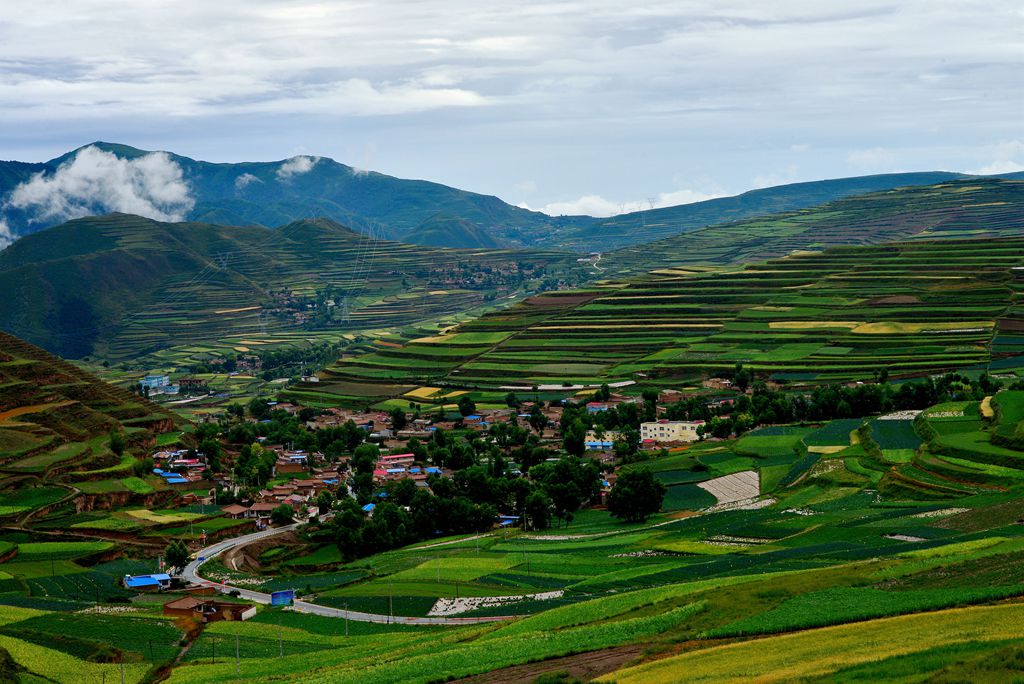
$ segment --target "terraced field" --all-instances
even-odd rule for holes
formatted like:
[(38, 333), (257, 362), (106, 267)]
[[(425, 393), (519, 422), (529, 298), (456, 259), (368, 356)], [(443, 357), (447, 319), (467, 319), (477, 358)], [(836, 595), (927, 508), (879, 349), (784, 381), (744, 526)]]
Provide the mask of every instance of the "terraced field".
[(0, 258), (0, 289), (14, 294), (0, 302), (0, 326), (73, 359), (94, 353), (111, 360), (131, 359), (163, 348), (199, 345), (231, 337), (239, 347), (247, 340), (272, 338), (279, 333), (321, 329), (349, 331), (400, 326), (497, 305), (538, 288), (543, 278), (583, 274), (572, 256), (551, 251), (447, 249), (385, 241), (326, 220), (298, 221), (274, 230), (197, 224), (166, 224), (134, 216), (115, 215), (76, 220), (21, 240)]
[(714, 226), (680, 236), (670, 236), (655, 242), (623, 248), (603, 255), (601, 262), (605, 277), (614, 277), (662, 268), (690, 268), (745, 263), (783, 256), (796, 252), (845, 245), (869, 245), (913, 239), (992, 237), (1020, 235), (1024, 227), (1023, 182), (1019, 180), (973, 179), (952, 181), (934, 185), (901, 188), (851, 197), (800, 210)]
[(1024, 262), (1024, 238), (978, 240), (911, 241), (885, 246), (841, 247), (783, 258), (726, 272), (696, 273), (657, 272), (627, 285), (539, 295), (509, 310), (484, 316), (444, 335), (411, 340), (400, 349), (386, 349), (339, 364), (329, 370), (332, 380), (358, 385), (439, 386), (484, 389), (625, 381), (658, 384), (690, 382), (703, 375), (731, 369), (737, 362), (754, 371), (797, 382), (847, 381), (866, 378), (883, 367), (894, 375), (920, 375), (956, 368), (984, 368), (997, 361), (1004, 370), (1024, 365), (1024, 358), (1007, 346), (993, 344), (993, 339), (1024, 324), (1018, 314), (1019, 268)]

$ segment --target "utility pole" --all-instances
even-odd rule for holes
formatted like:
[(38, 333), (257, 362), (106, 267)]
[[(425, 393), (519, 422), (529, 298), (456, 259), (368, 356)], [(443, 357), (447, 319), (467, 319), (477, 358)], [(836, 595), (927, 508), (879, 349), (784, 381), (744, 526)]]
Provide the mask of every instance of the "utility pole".
[(389, 624), (393, 616), (393, 596), (392, 581), (390, 576), (388, 581), (389, 591)]
[(240, 671), (239, 648), (239, 635), (236, 634), (236, 663), (235, 672), (237, 676)]
[(349, 620), (348, 605), (346, 602), (344, 605), (345, 611), (344, 615), (345, 629), (345, 636), (348, 637), (349, 635)]
[(278, 625), (279, 649), (279, 656), (283, 658), (283, 642), (282, 635), (281, 618), (279, 614)]
[(216, 662), (215, 657), (215, 653), (216, 637), (211, 637), (211, 649), (212, 647), (211, 656), (211, 663), (215, 663)]
[(120, 674), (120, 680), (121, 684), (124, 684), (125, 680), (124, 668), (124, 664), (123, 660), (119, 662), (120, 668), (119, 666)]

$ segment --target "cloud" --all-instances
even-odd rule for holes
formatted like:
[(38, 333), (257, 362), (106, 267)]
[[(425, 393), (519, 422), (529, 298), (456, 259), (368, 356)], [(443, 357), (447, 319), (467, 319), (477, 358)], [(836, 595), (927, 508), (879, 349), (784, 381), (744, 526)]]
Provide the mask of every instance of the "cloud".
[(276, 172), (276, 177), (282, 181), (287, 181), (297, 175), (301, 175), (309, 172), (321, 158), (307, 155), (300, 155), (291, 158), (283, 162)]
[[(1020, 75), (1020, 0), (991, 0), (983, 6), (963, 0), (830, 2), (735, 0), (654, 0), (626, 5), (615, 0), (510, 3), (499, 0), (438, 0), (390, 3), (259, 0), (180, 0), (172, 3), (63, 0), (58, 13), (50, 2), (6, 2), (0, 36), (0, 145), (8, 156), (40, 161), (66, 150), (68, 141), (115, 132), (139, 144), (178, 149), (215, 161), (280, 158), (301, 150), (333, 155), (364, 140), (381, 145), (380, 164), (372, 166), (405, 177), (432, 178), (492, 195), (527, 177), (537, 181), (538, 193), (518, 195), (537, 205), (591, 195), (642, 198), (674, 171), (738, 188), (799, 156), (802, 179), (850, 175), (849, 150), (889, 149), (903, 168), (982, 168), (1002, 159), (977, 156), (981, 145), (993, 139), (1020, 137)], [(111, 40), (111, 26), (133, 28)], [(854, 157), (873, 171), (877, 161)]]
[(996, 144), (985, 150), (992, 161), (979, 168), (967, 172), (978, 175), (996, 175), (1024, 171), (1024, 140), (1007, 140)]
[(852, 165), (863, 171), (873, 172), (888, 171), (896, 170), (898, 163), (896, 155), (891, 151), (882, 147), (871, 147), (873, 148), (853, 150), (848, 153), (847, 157), (847, 161)]
[[(690, 189), (680, 189), (661, 193), (655, 197), (625, 202), (615, 202), (596, 194), (586, 194), (574, 200), (553, 202), (536, 209), (551, 216), (570, 215), (586, 215), (598, 217), (607, 217), (625, 213), (644, 211), (654, 208), (660, 208), (700, 202), (724, 196), (724, 193), (695, 191)], [(518, 206), (529, 209), (525, 203)]]
[(753, 189), (760, 189), (789, 184), (796, 182), (798, 177), (798, 166), (791, 164), (780, 169), (757, 175), (753, 179)]
[(4, 220), (0, 218), (0, 250), (2, 250), (14, 242), (16, 238)]
[(134, 159), (124, 159), (94, 146), (89, 146), (78, 151), (74, 157), (60, 165), (49, 177), (41, 172), (14, 188), (6, 205), (32, 213), (34, 221), (62, 221), (85, 216), (113, 212), (128, 213), (164, 221), (182, 221), (195, 203), (180, 166), (165, 153), (150, 153)]
[(262, 183), (263, 181), (256, 176), (250, 173), (243, 173), (236, 178), (234, 184), (236, 191), (240, 191), (254, 183)]

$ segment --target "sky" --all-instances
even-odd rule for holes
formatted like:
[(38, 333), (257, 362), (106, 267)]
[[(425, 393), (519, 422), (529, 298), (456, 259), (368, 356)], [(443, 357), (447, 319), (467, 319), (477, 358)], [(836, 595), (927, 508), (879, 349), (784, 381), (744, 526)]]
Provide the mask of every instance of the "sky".
[(796, 181), (911, 170), (949, 170), (991, 174), (1024, 169), (1024, 5), (1019, 0), (797, 1), (605, 1), (411, 0), (318, 2), (267, 0), (32, 0), (6, 0), (0, 25), (0, 158), (40, 162), (97, 139), (219, 162), (273, 160), (313, 154), (396, 176), (433, 180), (551, 213), (608, 215), (649, 206), (667, 206)]

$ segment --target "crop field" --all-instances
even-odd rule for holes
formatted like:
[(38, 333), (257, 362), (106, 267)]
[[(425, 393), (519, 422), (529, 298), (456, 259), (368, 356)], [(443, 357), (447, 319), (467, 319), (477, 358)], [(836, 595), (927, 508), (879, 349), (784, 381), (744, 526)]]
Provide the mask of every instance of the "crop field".
[(915, 241), (883, 246), (837, 247), (820, 252), (803, 253), (739, 269), (680, 275), (654, 273), (624, 285), (587, 291), (550, 293), (466, 323), (449, 334), (410, 340), (402, 346), (350, 359), (329, 369), (330, 380), (369, 387), (388, 383), (406, 388), (444, 386), (496, 391), (540, 385), (591, 384), (657, 377), (658, 385), (691, 383), (703, 375), (730, 370), (737, 362), (757, 372), (799, 378), (803, 383), (866, 379), (879, 369), (908, 376), (983, 366), (991, 361), (995, 326), (1011, 325), (1015, 315), (1012, 304), (1018, 288), (1016, 274), (1024, 239), (1005, 238), (982, 241)]
[[(993, 619), (992, 648), (1003, 647), (1009, 618), (990, 611), (1018, 610), (1004, 600), (1024, 596), (1024, 536), (1015, 525), (1024, 469), (989, 461), (985, 449), (1013, 451), (990, 443), (993, 429), (970, 416), (971, 406), (943, 406), (924, 412), (928, 422), (960, 428), (921, 441), (909, 420), (871, 421), (872, 433), (887, 455), (906, 452), (906, 458), (872, 471), (873, 461), (859, 445), (834, 455), (806, 452), (807, 442), (841, 447), (861, 421), (839, 420), (817, 426), (778, 426), (754, 431), (737, 440), (703, 442), (646, 463), (670, 487), (663, 511), (642, 524), (622, 524), (601, 508), (582, 511), (571, 523), (540, 532), (498, 531), (440, 546), (424, 543), (346, 563), (330, 543), (281, 567), (286, 573), (272, 577), (231, 571), (232, 580), (266, 589), (293, 588), (322, 605), (396, 615), (425, 616), (442, 603), (457, 616), (509, 616), (500, 623), (427, 629), (351, 623), (346, 637), (345, 622), (263, 607), (254, 621), (208, 625), (173, 672), (170, 681), (301, 681), (420, 682), (529, 668), (520, 678), (577, 667), (576, 655), (621, 648), (633, 655), (588, 669), (585, 676), (646, 677), (647, 669), (615, 671), (635, 658), (657, 658), (636, 668), (674, 667), (681, 658), (700, 680), (746, 666), (742, 659), (728, 659), (726, 649), (759, 649), (766, 640), (790, 649), (785, 662), (804, 667), (793, 655), (812, 648), (807, 673), (855, 672), (876, 658), (899, 658), (914, 652), (963, 646), (974, 625)], [(180, 631), (139, 602), (141, 612), (94, 614), (109, 598), (129, 596), (116, 583), (124, 573), (153, 570), (138, 561), (120, 560), (89, 567), (84, 560), (110, 547), (104, 543), (10, 538), (19, 553), (0, 566), (3, 610), (28, 611), (15, 625), (0, 626), (0, 634), (29, 646), (53, 649), (66, 658), (89, 660), (102, 640), (142, 671), (174, 655)], [(839, 635), (878, 628), (901, 619), (936, 625), (909, 645), (878, 647), (839, 658), (803, 637), (820, 629)], [(185, 533), (199, 511), (129, 508), (123, 511), (82, 513), (65, 520), (70, 525), (158, 525), (162, 535)], [(709, 510), (717, 498), (703, 488), (723, 479), (749, 481), (759, 502)], [(1011, 405), (1016, 395), (999, 393), (993, 403)], [(951, 437), (962, 441), (955, 455), (943, 447)], [(143, 537), (156, 531), (136, 528)]]

